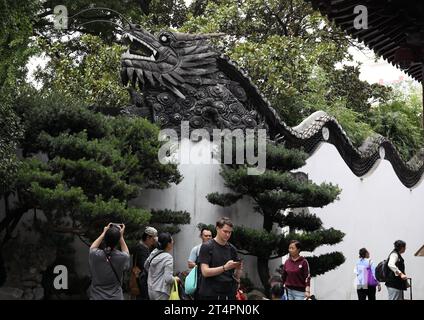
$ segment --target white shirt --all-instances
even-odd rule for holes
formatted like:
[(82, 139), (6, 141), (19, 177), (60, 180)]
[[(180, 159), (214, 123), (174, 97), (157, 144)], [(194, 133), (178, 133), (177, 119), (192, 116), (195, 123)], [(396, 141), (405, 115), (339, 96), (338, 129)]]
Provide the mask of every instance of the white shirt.
[(396, 252), (393, 252), (390, 256), (389, 258), (388, 267), (394, 272), (397, 277), (401, 272), (397, 266), (396, 265), (396, 264), (398, 261), (399, 260), (398, 255)]

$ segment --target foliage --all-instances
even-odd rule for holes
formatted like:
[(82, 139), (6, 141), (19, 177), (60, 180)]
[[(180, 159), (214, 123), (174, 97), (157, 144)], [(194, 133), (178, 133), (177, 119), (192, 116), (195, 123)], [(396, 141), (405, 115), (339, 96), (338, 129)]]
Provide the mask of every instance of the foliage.
[[(150, 221), (151, 213), (146, 209), (129, 206), (129, 201), (137, 197), (142, 189), (151, 187), (166, 188), (172, 183), (179, 183), (182, 178), (174, 164), (162, 165), (156, 157), (161, 144), (157, 139), (158, 128), (146, 120), (140, 118), (108, 117), (83, 107), (80, 101), (59, 95), (45, 97), (34, 93), (17, 99), (15, 109), (22, 120), (25, 130), (25, 134), (21, 141), (22, 152), (25, 156), (17, 173), (17, 179), (9, 187), (9, 192), (16, 192), (19, 196), (18, 208), (22, 208), (20, 215), (30, 209), (42, 210), (51, 232), (74, 234), (92, 240), (97, 236), (103, 225), (110, 221), (124, 222), (127, 226), (128, 238), (137, 238), (141, 229)], [(168, 212), (168, 223), (187, 223), (188, 212), (183, 219), (171, 219), (172, 212)], [(2, 230), (11, 226), (5, 221)], [(46, 156), (40, 158), (40, 152)]]
[(352, 45), (361, 48), (318, 12), (313, 11), (309, 3), (302, 0), (288, 1), (270, 0), (266, 1), (252, 0), (233, 1), (229, 0), (197, 0), (191, 4), (189, 17), (180, 30), (192, 32), (224, 32), (226, 36), (214, 42), (233, 60), (248, 71), (249, 75), (279, 113), (284, 121), (292, 126), (299, 124), (302, 120), (317, 110), (324, 110), (335, 117), (352, 140), (353, 144), (359, 147), (366, 138), (377, 132), (392, 140), (401, 154), (407, 159), (421, 146), (420, 132), (422, 125), (416, 127), (414, 123), (421, 122), (421, 113), (419, 109), (412, 108), (414, 112), (401, 115), (395, 111), (390, 113), (385, 120), (382, 116), (392, 103), (399, 105), (397, 109), (401, 110), (400, 104), (409, 111), (414, 96), (420, 97), (413, 92), (410, 98), (399, 96), (399, 89), (377, 84), (370, 84), (359, 79), (359, 66), (352, 66), (353, 58), (347, 49)]
[(411, 92), (407, 96), (401, 95), (400, 88), (395, 88), (396, 97), (387, 103), (381, 104), (373, 108), (370, 113), (370, 122), (374, 131), (388, 138), (395, 144), (404, 160), (408, 161), (411, 157), (417, 153), (418, 149), (423, 147), (423, 138), (424, 134), (422, 120), (422, 92), (410, 85), (407, 91)]

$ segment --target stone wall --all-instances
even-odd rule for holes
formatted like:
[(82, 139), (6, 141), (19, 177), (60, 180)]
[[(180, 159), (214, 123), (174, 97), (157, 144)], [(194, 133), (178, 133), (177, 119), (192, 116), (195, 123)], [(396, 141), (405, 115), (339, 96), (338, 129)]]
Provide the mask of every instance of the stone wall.
[(36, 237), (27, 237), (20, 239), (15, 239), (7, 244), (3, 249), (3, 254), (5, 258), (5, 264), (7, 275), (7, 279), (5, 284), (0, 290), (0, 299), (7, 299), (40, 300), (44, 298), (44, 290), (42, 285), (43, 273), (47, 270), (48, 266), (54, 262), (56, 258), (56, 253), (54, 249), (46, 247), (37, 243)]

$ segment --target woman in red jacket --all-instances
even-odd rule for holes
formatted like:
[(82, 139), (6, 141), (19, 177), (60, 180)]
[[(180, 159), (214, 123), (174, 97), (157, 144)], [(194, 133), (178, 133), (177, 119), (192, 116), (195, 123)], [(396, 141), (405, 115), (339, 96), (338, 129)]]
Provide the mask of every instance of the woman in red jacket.
[(300, 256), (301, 247), (300, 242), (296, 240), (291, 240), (289, 247), (289, 257), (286, 261), (283, 266), (282, 275), (283, 284), (287, 290), (287, 296), (288, 300), (304, 300), (310, 298), (310, 272), (309, 265), (307, 261), (304, 257)]

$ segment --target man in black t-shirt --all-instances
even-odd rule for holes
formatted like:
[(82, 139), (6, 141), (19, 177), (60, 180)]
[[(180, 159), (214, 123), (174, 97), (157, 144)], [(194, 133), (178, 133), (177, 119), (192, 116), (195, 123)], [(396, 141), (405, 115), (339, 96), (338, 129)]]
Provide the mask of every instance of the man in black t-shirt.
[[(134, 265), (140, 269), (140, 275), (144, 269), (144, 265), (151, 252), (156, 247), (157, 243), (158, 232), (155, 228), (151, 227), (147, 227), (143, 233), (141, 241), (137, 244), (135, 248), (134, 259)], [(148, 300), (148, 291), (146, 283), (139, 283), (140, 295), (135, 298), (138, 300)]]
[(234, 300), (239, 282), (242, 265), (241, 260), (238, 256), (236, 249), (233, 245), (228, 242), (233, 230), (233, 225), (230, 219), (225, 217), (218, 220), (216, 224), (217, 236), (201, 246), (199, 256), (199, 262), (201, 269), (202, 276), (200, 281), (199, 290), (199, 297), (203, 300)]

